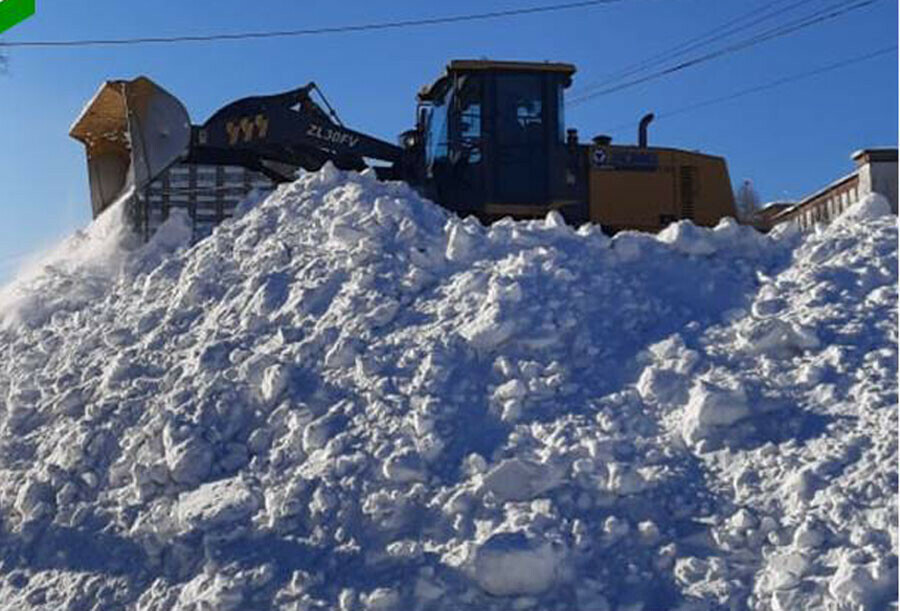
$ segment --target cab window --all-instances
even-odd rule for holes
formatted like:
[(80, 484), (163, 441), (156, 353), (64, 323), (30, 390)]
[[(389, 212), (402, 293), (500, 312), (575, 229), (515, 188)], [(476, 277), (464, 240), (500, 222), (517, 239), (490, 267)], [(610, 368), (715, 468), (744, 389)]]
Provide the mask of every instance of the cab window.
[(543, 123), (542, 82), (540, 75), (522, 74), (499, 75), (497, 80), (498, 92), (499, 135), (501, 143), (512, 145), (525, 145), (540, 142), (543, 137)]
[(429, 167), (437, 160), (447, 159), (448, 153), (448, 124), (447, 99), (445, 98), (424, 107), (426, 140), (426, 162)]

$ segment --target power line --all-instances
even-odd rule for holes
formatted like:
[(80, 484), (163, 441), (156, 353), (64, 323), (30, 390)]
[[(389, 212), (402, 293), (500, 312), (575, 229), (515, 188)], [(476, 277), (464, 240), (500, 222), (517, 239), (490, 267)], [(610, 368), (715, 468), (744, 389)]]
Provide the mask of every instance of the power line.
[(863, 0), (854, 4), (847, 5), (844, 1), (817, 11), (800, 19), (773, 28), (723, 48), (684, 61), (680, 63), (632, 80), (573, 98), (567, 105), (575, 106), (600, 96), (615, 92), (677, 72), (693, 66), (761, 43), (771, 39), (778, 38), (869, 5), (878, 0)]
[(698, 56), (675, 65), (623, 83), (605, 88), (598, 91), (577, 97), (569, 102), (568, 106), (575, 106), (600, 96), (615, 92), (674, 73), (711, 60), (761, 43), (773, 39), (782, 37), (872, 4), (879, 0), (864, 0), (848, 5), (844, 2), (827, 7), (799, 20), (771, 29), (723, 48)]
[[(767, 90), (829, 72), (878, 57), (898, 50), (897, 44), (870, 52), (806, 71), (787, 76), (758, 85), (740, 90), (726, 95), (708, 99), (675, 109), (655, 114), (658, 119), (685, 113), (701, 108), (713, 105)], [(616, 131), (632, 125), (633, 121), (613, 126), (609, 131)]]
[(229, 41), (306, 36), (396, 29), (495, 19), (555, 12), (615, 3), (625, 0), (583, 0), (575, 2), (461, 15), (386, 22), (290, 30), (169, 36), (99, 39), (55, 40), (8, 42), (0, 42), (0, 48), (45, 48), (111, 46)]
[[(695, 37), (689, 39), (608, 75), (602, 80), (582, 86), (574, 93), (574, 97), (579, 97), (589, 92), (618, 81), (631, 75), (664, 63), (668, 60), (684, 55), (693, 50), (731, 35), (750, 28), (762, 22), (779, 16), (813, 0), (800, 0), (789, 5), (773, 11), (765, 12), (766, 10), (785, 2), (785, 0), (775, 0), (746, 13), (742, 14), (715, 27)], [(751, 19), (750, 23), (741, 23)]]

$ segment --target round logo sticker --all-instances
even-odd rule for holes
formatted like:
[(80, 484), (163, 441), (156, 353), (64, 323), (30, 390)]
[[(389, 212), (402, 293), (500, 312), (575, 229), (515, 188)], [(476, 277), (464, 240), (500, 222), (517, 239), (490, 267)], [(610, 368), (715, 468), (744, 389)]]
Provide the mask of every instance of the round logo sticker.
[(596, 148), (593, 152), (593, 163), (598, 166), (606, 165), (608, 159), (606, 150), (601, 148)]

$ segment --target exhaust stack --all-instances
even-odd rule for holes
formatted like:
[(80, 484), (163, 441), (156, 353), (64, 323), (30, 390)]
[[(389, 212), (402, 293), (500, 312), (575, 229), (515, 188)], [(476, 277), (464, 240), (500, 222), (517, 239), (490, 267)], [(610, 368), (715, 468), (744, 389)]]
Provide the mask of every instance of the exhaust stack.
[(640, 148), (647, 148), (647, 131), (649, 124), (653, 121), (655, 117), (654, 113), (648, 113), (640, 120), (639, 124), (638, 143)]

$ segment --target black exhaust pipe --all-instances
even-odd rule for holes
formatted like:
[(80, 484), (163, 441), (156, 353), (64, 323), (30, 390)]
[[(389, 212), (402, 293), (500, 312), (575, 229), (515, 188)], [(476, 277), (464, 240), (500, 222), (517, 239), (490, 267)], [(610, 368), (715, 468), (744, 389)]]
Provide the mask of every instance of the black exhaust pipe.
[(654, 113), (648, 113), (640, 120), (639, 127), (638, 142), (640, 148), (647, 148), (647, 129), (650, 123), (654, 120), (655, 116)]

